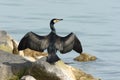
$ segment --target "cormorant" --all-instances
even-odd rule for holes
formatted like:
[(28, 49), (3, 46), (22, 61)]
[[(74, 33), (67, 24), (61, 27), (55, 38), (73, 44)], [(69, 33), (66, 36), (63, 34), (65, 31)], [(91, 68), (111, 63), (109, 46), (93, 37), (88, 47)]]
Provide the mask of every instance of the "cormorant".
[(56, 30), (55, 29), (54, 24), (64, 19), (59, 19), (55, 18), (51, 20), (50, 23), (51, 32), (48, 35), (44, 36), (37, 35), (36, 33), (32, 32), (28, 32), (21, 40), (18, 46), (18, 50), (23, 50), (27, 48), (31, 48), (30, 49), (42, 52), (43, 52), (46, 48), (48, 53), (47, 62), (52, 63), (56, 62), (57, 61), (61, 59), (57, 56), (56, 52), (58, 51), (56, 50), (61, 51), (59, 52), (63, 54), (69, 52), (72, 50), (76, 50), (75, 51), (81, 54), (82, 52), (82, 47), (81, 43), (74, 33), (71, 32), (70, 34), (64, 37), (59, 36), (56, 34)]

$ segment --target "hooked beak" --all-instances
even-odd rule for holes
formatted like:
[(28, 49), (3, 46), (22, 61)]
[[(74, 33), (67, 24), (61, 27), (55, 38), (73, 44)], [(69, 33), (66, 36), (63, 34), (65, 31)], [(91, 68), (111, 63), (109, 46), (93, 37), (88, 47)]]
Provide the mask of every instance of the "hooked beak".
[(59, 21), (62, 21), (64, 19), (59, 19)]
[(64, 19), (56, 19), (52, 22), (56, 23), (63, 20)]

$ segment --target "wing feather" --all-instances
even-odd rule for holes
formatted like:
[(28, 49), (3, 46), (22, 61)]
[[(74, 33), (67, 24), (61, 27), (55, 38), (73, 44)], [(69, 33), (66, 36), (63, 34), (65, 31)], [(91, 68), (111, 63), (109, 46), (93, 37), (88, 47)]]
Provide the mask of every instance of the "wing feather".
[(32, 32), (28, 32), (21, 40), (18, 46), (18, 50), (23, 50), (27, 48), (29, 48), (33, 50), (39, 51), (43, 51), (47, 48), (49, 44), (47, 36), (40, 36)]
[(76, 52), (81, 53), (82, 51), (82, 47), (81, 43), (74, 33), (71, 33), (65, 37), (63, 37), (57, 36), (57, 39), (55, 44), (57, 49), (62, 53), (66, 53), (72, 51), (70, 50), (75, 50)]

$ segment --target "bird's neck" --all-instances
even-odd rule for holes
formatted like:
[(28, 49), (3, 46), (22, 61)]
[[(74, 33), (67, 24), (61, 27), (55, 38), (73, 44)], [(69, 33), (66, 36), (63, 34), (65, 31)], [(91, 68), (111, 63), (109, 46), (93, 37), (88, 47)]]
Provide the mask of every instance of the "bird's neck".
[(50, 25), (51, 31), (54, 33), (56, 33), (55, 26), (54, 28), (54, 23), (51, 22)]

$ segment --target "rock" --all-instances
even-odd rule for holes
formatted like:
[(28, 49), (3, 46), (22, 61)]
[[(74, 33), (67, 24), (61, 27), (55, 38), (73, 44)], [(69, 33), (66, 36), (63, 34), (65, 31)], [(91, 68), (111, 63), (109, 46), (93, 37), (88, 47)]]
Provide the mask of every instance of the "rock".
[(73, 59), (76, 61), (84, 62), (89, 61), (95, 61), (97, 58), (96, 57), (86, 53), (83, 53), (81, 54), (75, 58)]
[(18, 48), (18, 42), (13, 39), (11, 40), (13, 44), (13, 46), (12, 53), (15, 54), (20, 54), (20, 53), (17, 48)]
[[(47, 79), (52, 80), (59, 80), (61, 79), (57, 76), (56, 76), (55, 71), (56, 72), (59, 72), (58, 69), (54, 66), (56, 65), (50, 64), (47, 62), (46, 63), (46, 58), (44, 57), (40, 59), (33, 63), (32, 67), (31, 67), (27, 73), (27, 75), (30, 75), (34, 77), (38, 80), (49, 80)], [(54, 69), (55, 72), (52, 72)]]
[(23, 76), (20, 80), (37, 80), (35, 78), (29, 75), (25, 75), (27, 76)]
[(60, 60), (61, 61), (59, 61), (54, 64), (50, 64), (47, 62), (46, 61), (46, 57), (44, 57), (40, 59), (33, 63), (34, 62), (30, 62), (21, 57), (22, 56), (12, 54), (2, 51), (0, 51), (0, 78), (1, 78), (0, 80), (19, 80), (22, 76), (26, 75), (30, 75), (34, 77), (37, 80), (49, 80), (47, 79), (52, 80), (98, 80), (92, 76), (93, 75), (87, 74), (84, 72), (78, 69), (74, 68), (71, 66), (64, 64), (64, 62)]
[(84, 72), (78, 69), (74, 68), (71, 66), (64, 64), (64, 62), (60, 60), (61, 61), (56, 62), (55, 64), (51, 64), (47, 63), (45, 57), (44, 58), (37, 60), (28, 72), (27, 74), (32, 76), (36, 78), (38, 80), (49, 80), (47, 79), (52, 80), (99, 80), (95, 78), (91, 75), (89, 74), (87, 74)]
[(31, 62), (28, 61), (21, 57), (22, 56), (12, 54), (2, 51), (0, 51), (0, 80), (7, 80), (11, 79), (12, 80), (16, 80), (24, 74), (28, 68), (29, 67), (31, 66)]
[[(56, 66), (60, 69), (61, 69), (63, 75), (64, 73), (64, 78), (61, 80), (100, 80), (96, 78), (95, 78), (91, 75), (86, 73), (81, 70), (65, 64), (63, 63), (65, 62), (59, 61), (56, 63)], [(79, 79), (83, 77), (84, 77), (87, 79)]]
[(35, 62), (36, 60), (46, 56), (48, 56), (48, 54), (44, 52), (40, 52), (33, 50), (32, 50), (28, 48), (28, 49), (23, 50), (24, 56), (23, 57), (30, 61)]
[(44, 57), (48, 56), (48, 54), (44, 52), (40, 52), (33, 50), (32, 50), (28, 48), (27, 49), (20, 51), (19, 50), (19, 55), (20, 55), (26, 59), (32, 62), (35, 62), (36, 60), (41, 58)]
[(17, 45), (18, 44), (6, 31), (2, 30), (1, 32), (0, 30), (0, 50), (1, 50), (12, 53), (17, 54), (18, 54)]

